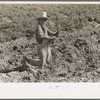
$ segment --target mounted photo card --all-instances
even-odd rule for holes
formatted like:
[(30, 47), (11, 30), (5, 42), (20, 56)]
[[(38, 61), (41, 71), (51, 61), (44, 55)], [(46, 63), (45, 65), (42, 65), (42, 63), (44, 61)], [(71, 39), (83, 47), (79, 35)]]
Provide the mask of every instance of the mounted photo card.
[(94, 1), (86, 1), (88, 2), (82, 1), (0, 1), (0, 98), (3, 99), (92, 99), (96, 99), (100, 98), (100, 40), (100, 2)]

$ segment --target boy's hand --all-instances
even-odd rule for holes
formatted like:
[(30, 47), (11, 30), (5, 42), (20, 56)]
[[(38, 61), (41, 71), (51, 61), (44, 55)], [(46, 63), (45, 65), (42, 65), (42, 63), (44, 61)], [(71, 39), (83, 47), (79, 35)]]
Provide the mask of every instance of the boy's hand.
[(56, 32), (52, 35), (54, 36), (58, 36), (59, 34), (60, 33)]
[(53, 43), (56, 38), (54, 35), (53, 37), (49, 37), (49, 40), (47, 40), (51, 43)]

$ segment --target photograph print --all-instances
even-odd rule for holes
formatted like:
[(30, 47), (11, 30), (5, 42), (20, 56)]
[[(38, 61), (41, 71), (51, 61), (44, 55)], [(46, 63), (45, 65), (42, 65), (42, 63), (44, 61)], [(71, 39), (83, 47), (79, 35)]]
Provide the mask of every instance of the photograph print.
[(37, 83), (46, 82), (44, 83), (53, 82), (62, 82), (60, 83), (66, 82), (64, 83), (73, 82), (100, 82), (100, 4), (55, 4), (18, 4), (14, 3), (16, 4), (0, 4), (0, 82), (3, 83), (11, 82), (18, 83), (22, 82), (27, 83)]

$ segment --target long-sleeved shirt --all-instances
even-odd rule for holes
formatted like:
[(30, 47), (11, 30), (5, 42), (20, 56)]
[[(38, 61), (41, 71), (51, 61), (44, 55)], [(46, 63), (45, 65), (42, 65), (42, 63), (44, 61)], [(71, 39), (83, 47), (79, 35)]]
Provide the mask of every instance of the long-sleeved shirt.
[(45, 26), (38, 25), (36, 29), (35, 36), (36, 36), (36, 40), (38, 43), (42, 43), (43, 41), (43, 37), (42, 39), (43, 36), (50, 37), (48, 36), (53, 34), (54, 33)]

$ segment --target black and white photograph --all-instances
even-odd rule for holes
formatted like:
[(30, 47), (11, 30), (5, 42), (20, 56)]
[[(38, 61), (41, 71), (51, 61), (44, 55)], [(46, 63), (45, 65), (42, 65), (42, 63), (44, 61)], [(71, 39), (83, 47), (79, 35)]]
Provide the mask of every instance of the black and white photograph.
[(46, 83), (53, 82), (53, 83), (57, 82), (61, 83), (78, 82), (100, 82), (100, 4), (59, 4), (61, 3), (55, 4), (22, 4), (18, 4), (14, 3), (16, 4), (0, 4), (0, 83), (42, 83), (42, 82)]

